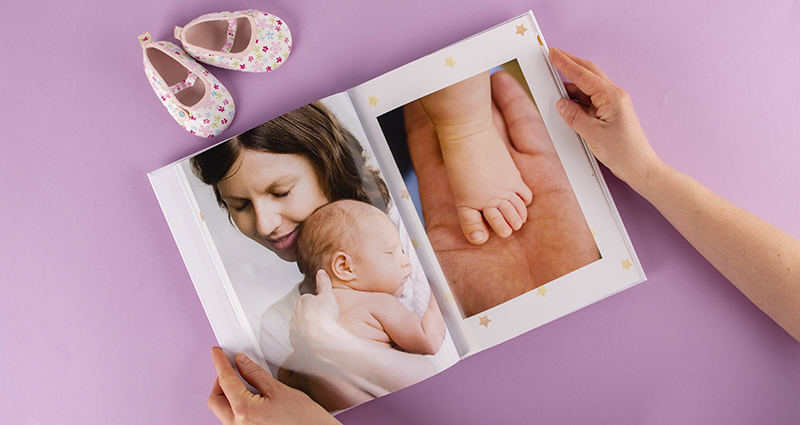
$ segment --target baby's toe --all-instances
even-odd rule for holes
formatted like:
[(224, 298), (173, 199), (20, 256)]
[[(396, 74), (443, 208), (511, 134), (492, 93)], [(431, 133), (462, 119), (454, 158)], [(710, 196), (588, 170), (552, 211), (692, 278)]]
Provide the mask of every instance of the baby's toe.
[[(501, 211), (500, 206), (496, 207), (488, 207), (483, 209), (483, 215), (489, 224), (497, 235), (504, 238), (510, 236), (513, 231), (512, 227), (509, 224)], [(509, 203), (506, 201), (502, 201), (500, 205)], [(514, 210), (512, 206), (510, 210)]]
[(463, 234), (468, 241), (473, 244), (478, 245), (485, 243), (489, 235), (489, 230), (484, 222), (480, 211), (478, 210), (467, 207), (458, 207), (458, 216), (462, 231)]

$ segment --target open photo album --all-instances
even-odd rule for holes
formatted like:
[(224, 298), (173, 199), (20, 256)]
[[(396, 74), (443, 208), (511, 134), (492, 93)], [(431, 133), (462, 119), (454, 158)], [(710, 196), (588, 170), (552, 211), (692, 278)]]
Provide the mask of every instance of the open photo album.
[(305, 392), (329, 411), (338, 412), (425, 379), (470, 355), (503, 342), (645, 280), (645, 276), (598, 167), (585, 142), (564, 121), (554, 107), (558, 99), (568, 97), (558, 74), (548, 60), (548, 48), (531, 11), (507, 22), (417, 60), (356, 87), (289, 112), (148, 175), (217, 339), (230, 358), (242, 351), (283, 382)]

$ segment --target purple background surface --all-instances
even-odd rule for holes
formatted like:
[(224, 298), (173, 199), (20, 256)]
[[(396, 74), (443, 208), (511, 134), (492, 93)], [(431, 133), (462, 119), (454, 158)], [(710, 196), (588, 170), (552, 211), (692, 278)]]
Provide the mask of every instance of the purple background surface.
[[(6, 42), (0, 65), (3, 134), (0, 150), (0, 422), (11, 424), (217, 424), (205, 402), (215, 377), (209, 350), (216, 341), (145, 174), (215, 142), (189, 135), (172, 120), (146, 83), (137, 35), (149, 30), (155, 39), (172, 40), (172, 28), (207, 12), (256, 8), (283, 17), (295, 37), (294, 50), (286, 65), (266, 75), (211, 69), (233, 93), (238, 108), (234, 124), (222, 136), (229, 137), (294, 108), (358, 84), (433, 51), (532, 9), (549, 43), (594, 62), (632, 95), (640, 120), (658, 155), (731, 201), (800, 238), (800, 142), (800, 7), (797, 2), (704, 1), (427, 1), (379, 2), (370, 0), (243, 2), (144, 0), (133, 2), (77, 2), (12, 2), (5, 5), (0, 34)], [(649, 281), (468, 359), (426, 381), (339, 415), (344, 424), (601, 423), (673, 424), (800, 423), (800, 346), (715, 271), (649, 204), (607, 172), (609, 186), (648, 276)]]

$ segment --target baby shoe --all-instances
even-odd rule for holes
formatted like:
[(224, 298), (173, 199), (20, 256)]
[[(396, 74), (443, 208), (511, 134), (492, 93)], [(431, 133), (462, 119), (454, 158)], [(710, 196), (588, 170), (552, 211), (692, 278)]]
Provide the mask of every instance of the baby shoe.
[(190, 57), (179, 47), (167, 41), (154, 42), (148, 32), (138, 37), (143, 49), (145, 72), (153, 89), (174, 119), (185, 129), (191, 133), (201, 137), (213, 137), (226, 130), (233, 120), (235, 109), (230, 93), (222, 84), (201, 65)]
[(255, 10), (212, 13), (200, 16), (189, 23), (183, 28), (175, 26), (174, 37), (179, 40), (188, 54), (200, 61), (218, 67), (250, 72), (263, 72), (270, 71), (280, 66), (288, 57), (291, 50), (292, 39), (288, 26), (279, 18), (273, 15)]

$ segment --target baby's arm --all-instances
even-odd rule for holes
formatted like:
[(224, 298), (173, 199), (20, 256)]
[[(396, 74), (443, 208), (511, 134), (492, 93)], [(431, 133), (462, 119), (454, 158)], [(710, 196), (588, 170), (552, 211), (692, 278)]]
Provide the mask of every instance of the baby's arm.
[(527, 218), (527, 207), (532, 201), (532, 192), (525, 184), (493, 122), (490, 76), (488, 71), (438, 91), (419, 100), (436, 130), (454, 198), (463, 234), (472, 244), (482, 244), (489, 238), (488, 229), (484, 222), (483, 217), (500, 237), (506, 237), (520, 228)]
[(371, 304), (370, 312), (381, 325), (386, 333), (396, 345), (408, 352), (418, 354), (435, 354), (441, 346), (445, 335), (445, 328), (444, 321), (432, 294), (428, 308), (421, 319), (414, 313), (410, 311), (395, 297), (389, 294), (375, 293), (376, 302)]

